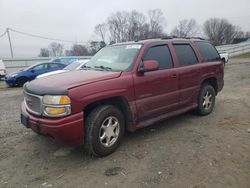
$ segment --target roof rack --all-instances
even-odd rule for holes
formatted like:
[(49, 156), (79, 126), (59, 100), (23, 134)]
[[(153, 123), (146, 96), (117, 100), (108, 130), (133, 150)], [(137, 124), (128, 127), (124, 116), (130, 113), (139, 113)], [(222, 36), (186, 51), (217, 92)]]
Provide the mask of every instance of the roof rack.
[(163, 39), (193, 39), (206, 40), (204, 38), (198, 37), (183, 37), (171, 36), (167, 36), (165, 37), (160, 38)]

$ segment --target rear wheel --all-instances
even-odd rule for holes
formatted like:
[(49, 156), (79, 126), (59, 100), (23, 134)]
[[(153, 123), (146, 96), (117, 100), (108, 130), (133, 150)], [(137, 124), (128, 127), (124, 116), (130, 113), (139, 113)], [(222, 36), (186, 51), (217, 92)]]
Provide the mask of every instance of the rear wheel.
[(27, 78), (23, 77), (19, 78), (17, 81), (17, 85), (21, 87), (22, 86), (28, 81), (29, 81)]
[(211, 113), (213, 111), (215, 103), (215, 89), (209, 84), (206, 83), (202, 85), (198, 98), (198, 105), (197, 110), (196, 110), (199, 115), (207, 115)]
[(104, 105), (96, 108), (87, 116), (85, 126), (85, 149), (87, 152), (96, 156), (105, 156), (110, 154), (114, 152), (117, 148), (121, 142), (124, 132), (125, 122), (124, 117), (120, 109), (115, 106), (111, 105)]

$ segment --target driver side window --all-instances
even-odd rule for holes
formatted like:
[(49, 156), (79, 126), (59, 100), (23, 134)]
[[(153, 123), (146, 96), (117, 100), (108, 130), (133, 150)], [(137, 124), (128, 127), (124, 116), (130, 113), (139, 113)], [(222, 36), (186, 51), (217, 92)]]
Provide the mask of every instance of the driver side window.
[(39, 71), (45, 69), (45, 68), (44, 64), (39, 64), (41, 65), (38, 65), (32, 68), (32, 71)]
[(172, 58), (169, 50), (167, 45), (161, 45), (157, 46), (154, 46), (148, 49), (148, 50), (143, 59), (144, 61), (149, 60), (156, 60), (159, 64), (159, 68), (162, 69), (172, 68), (173, 66)]

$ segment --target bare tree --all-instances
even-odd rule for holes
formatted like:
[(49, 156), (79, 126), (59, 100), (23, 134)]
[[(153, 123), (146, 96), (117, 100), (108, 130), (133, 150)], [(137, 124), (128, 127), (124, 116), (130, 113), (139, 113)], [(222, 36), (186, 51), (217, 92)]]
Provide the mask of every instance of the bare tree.
[(235, 26), (230, 23), (225, 19), (212, 18), (204, 22), (204, 32), (205, 34), (214, 45), (218, 45), (227, 44), (231, 43), (234, 37), (237, 35), (238, 31), (238, 27)]
[(161, 37), (163, 36), (163, 25), (165, 19), (161, 10), (159, 9), (155, 9), (148, 12), (148, 19), (144, 14), (139, 12), (135, 10), (131, 11), (132, 12), (120, 11), (116, 12), (109, 17), (108, 18), (106, 23), (96, 25), (95, 29), (95, 33), (101, 37), (103, 41), (106, 40), (106, 36), (109, 36), (109, 44), (120, 42), (139, 40), (143, 39)]
[(245, 32), (245, 38), (250, 38), (250, 31), (246, 31), (248, 32)]
[(67, 56), (82, 56), (89, 55), (89, 52), (87, 47), (83, 45), (74, 44), (71, 48), (70, 50), (66, 50), (65, 53)]
[(149, 10), (148, 12), (149, 24), (148, 22), (149, 26), (149, 36), (147, 37), (152, 38), (161, 37), (163, 33), (163, 24), (165, 20), (164, 15), (163, 17), (163, 12), (159, 9), (152, 9), (154, 10)]
[(239, 31), (235, 37), (238, 38), (245, 38), (245, 32), (243, 31)]
[(175, 27), (171, 33), (171, 35), (173, 35), (179, 37), (193, 37), (197, 36), (199, 29), (197, 24), (195, 20), (193, 19), (189, 19), (191, 20), (183, 19), (185, 20), (181, 20), (177, 26)]
[(138, 12), (134, 10), (131, 13), (130, 11), (128, 22), (128, 33), (127, 40), (129, 41), (133, 41), (137, 40), (145, 38), (144, 37), (144, 31), (146, 22), (146, 18), (143, 14)]
[(89, 46), (90, 49), (89, 50), (90, 55), (93, 55), (97, 52), (102, 48), (106, 46), (106, 43), (102, 41), (90, 41)]
[(41, 48), (40, 51), (39, 57), (49, 57), (49, 50), (46, 48)]
[(128, 21), (129, 13), (124, 11), (122, 12), (119, 11), (114, 14), (111, 15), (108, 19), (107, 23), (109, 28), (110, 36), (110, 41), (118, 42), (122, 42), (127, 41), (128, 27)]
[(95, 33), (100, 36), (103, 42), (107, 41), (106, 40), (107, 34), (107, 24), (105, 23), (101, 23), (103, 24), (99, 24), (95, 26)]
[(49, 50), (50, 55), (53, 56), (62, 56), (63, 54), (63, 45), (59, 43), (53, 42), (51, 43), (50, 43), (48, 48)]

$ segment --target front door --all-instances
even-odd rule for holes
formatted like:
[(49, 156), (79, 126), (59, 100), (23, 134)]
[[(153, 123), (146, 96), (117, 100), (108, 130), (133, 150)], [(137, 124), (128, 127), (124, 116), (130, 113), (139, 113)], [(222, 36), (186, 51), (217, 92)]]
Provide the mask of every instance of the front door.
[(159, 64), (159, 70), (148, 72), (146, 72), (143, 74), (138, 73), (134, 78), (134, 83), (136, 102), (139, 120), (147, 119), (153, 116), (159, 115), (168, 111), (174, 108), (178, 105), (179, 92), (178, 91), (178, 77), (177, 73), (174, 68), (172, 58), (169, 49), (167, 45), (160, 45), (154, 46), (149, 48), (143, 58), (142, 63), (146, 60), (156, 60)]

